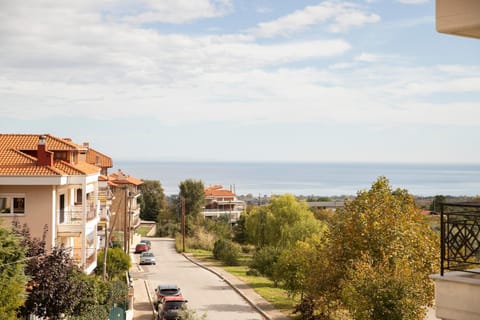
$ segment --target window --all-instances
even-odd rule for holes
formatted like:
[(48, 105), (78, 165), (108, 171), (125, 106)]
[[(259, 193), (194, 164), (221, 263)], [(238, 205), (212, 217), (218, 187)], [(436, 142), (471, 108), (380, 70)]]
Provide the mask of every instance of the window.
[(54, 153), (54, 159), (57, 160), (67, 160), (67, 153), (63, 151), (58, 151)]
[(23, 195), (0, 195), (0, 214), (25, 214), (25, 196)]
[(76, 189), (75, 202), (76, 205), (82, 204), (82, 189), (80, 188), (78, 189)]

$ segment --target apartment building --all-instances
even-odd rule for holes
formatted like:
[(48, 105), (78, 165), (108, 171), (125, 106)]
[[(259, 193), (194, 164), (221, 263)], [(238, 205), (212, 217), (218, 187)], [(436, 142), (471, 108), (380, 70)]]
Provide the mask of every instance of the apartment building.
[(127, 174), (120, 170), (115, 171), (108, 176), (108, 182), (114, 196), (111, 207), (112, 209), (111, 228), (123, 237), (123, 246), (126, 252), (129, 252), (132, 245), (134, 245), (133, 235), (140, 224), (140, 206), (138, 200), (141, 194), (139, 188), (139, 186), (144, 182)]
[[(100, 187), (101, 171), (111, 167), (111, 159), (92, 150), (85, 144), (79, 145), (66, 138), (61, 138), (50, 135), (24, 134), (0, 134), (0, 225), (9, 226), (15, 220), (22, 225), (27, 224), (32, 237), (42, 238), (46, 227), (46, 248), (62, 245), (70, 249), (72, 257), (86, 273), (91, 273), (97, 265), (97, 252), (99, 240), (97, 230), (100, 219), (100, 213), (104, 212), (106, 221), (108, 214), (107, 196), (102, 206), (99, 199), (102, 190), (105, 194), (108, 187), (104, 176), (103, 187)], [(89, 155), (99, 162), (103, 161), (103, 167), (87, 162)]]

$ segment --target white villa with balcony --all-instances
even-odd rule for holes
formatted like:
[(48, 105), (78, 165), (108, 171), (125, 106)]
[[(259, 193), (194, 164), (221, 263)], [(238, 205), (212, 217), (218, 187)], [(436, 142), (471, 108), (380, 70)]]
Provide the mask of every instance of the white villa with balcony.
[(245, 202), (241, 200), (237, 199), (235, 193), (231, 190), (226, 190), (220, 185), (215, 185), (209, 187), (205, 189), (205, 206), (202, 212), (205, 218), (219, 218), (223, 216), (227, 216), (230, 223), (235, 224), (238, 220), (241, 214), (245, 209)]

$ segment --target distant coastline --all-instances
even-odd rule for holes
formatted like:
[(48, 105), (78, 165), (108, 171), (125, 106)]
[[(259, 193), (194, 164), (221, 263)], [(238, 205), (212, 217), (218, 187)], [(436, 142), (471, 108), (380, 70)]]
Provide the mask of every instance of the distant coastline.
[(199, 162), (161, 161), (116, 161), (113, 170), (120, 169), (126, 173), (141, 179), (154, 180), (160, 180), (167, 195), (178, 193), (178, 184), (182, 181), (190, 178), (203, 181), (205, 185), (221, 184), (226, 188), (232, 188), (239, 195), (268, 195), (290, 193), (297, 195), (333, 196), (352, 195), (363, 189), (368, 189), (379, 176), (386, 176), (390, 181), (391, 187), (406, 189), (412, 194), (420, 196), (448, 195), (455, 196), (475, 196), (480, 194), (480, 165), (475, 164), (377, 163), (325, 163), (303, 162)]

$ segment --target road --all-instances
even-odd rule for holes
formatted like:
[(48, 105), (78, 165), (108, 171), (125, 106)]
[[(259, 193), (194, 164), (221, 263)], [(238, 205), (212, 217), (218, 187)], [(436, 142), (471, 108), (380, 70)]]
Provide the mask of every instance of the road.
[(189, 308), (195, 309), (198, 315), (206, 314), (208, 320), (258, 320), (263, 319), (258, 313), (227, 284), (217, 276), (210, 272), (192, 263), (176, 252), (174, 248), (174, 241), (170, 239), (160, 238), (149, 238), (152, 244), (151, 251), (155, 254), (157, 261), (157, 265), (142, 265), (143, 272), (138, 273), (136, 277), (147, 280), (152, 291), (161, 283), (170, 283), (177, 284), (181, 289), (184, 296), (188, 301)]

